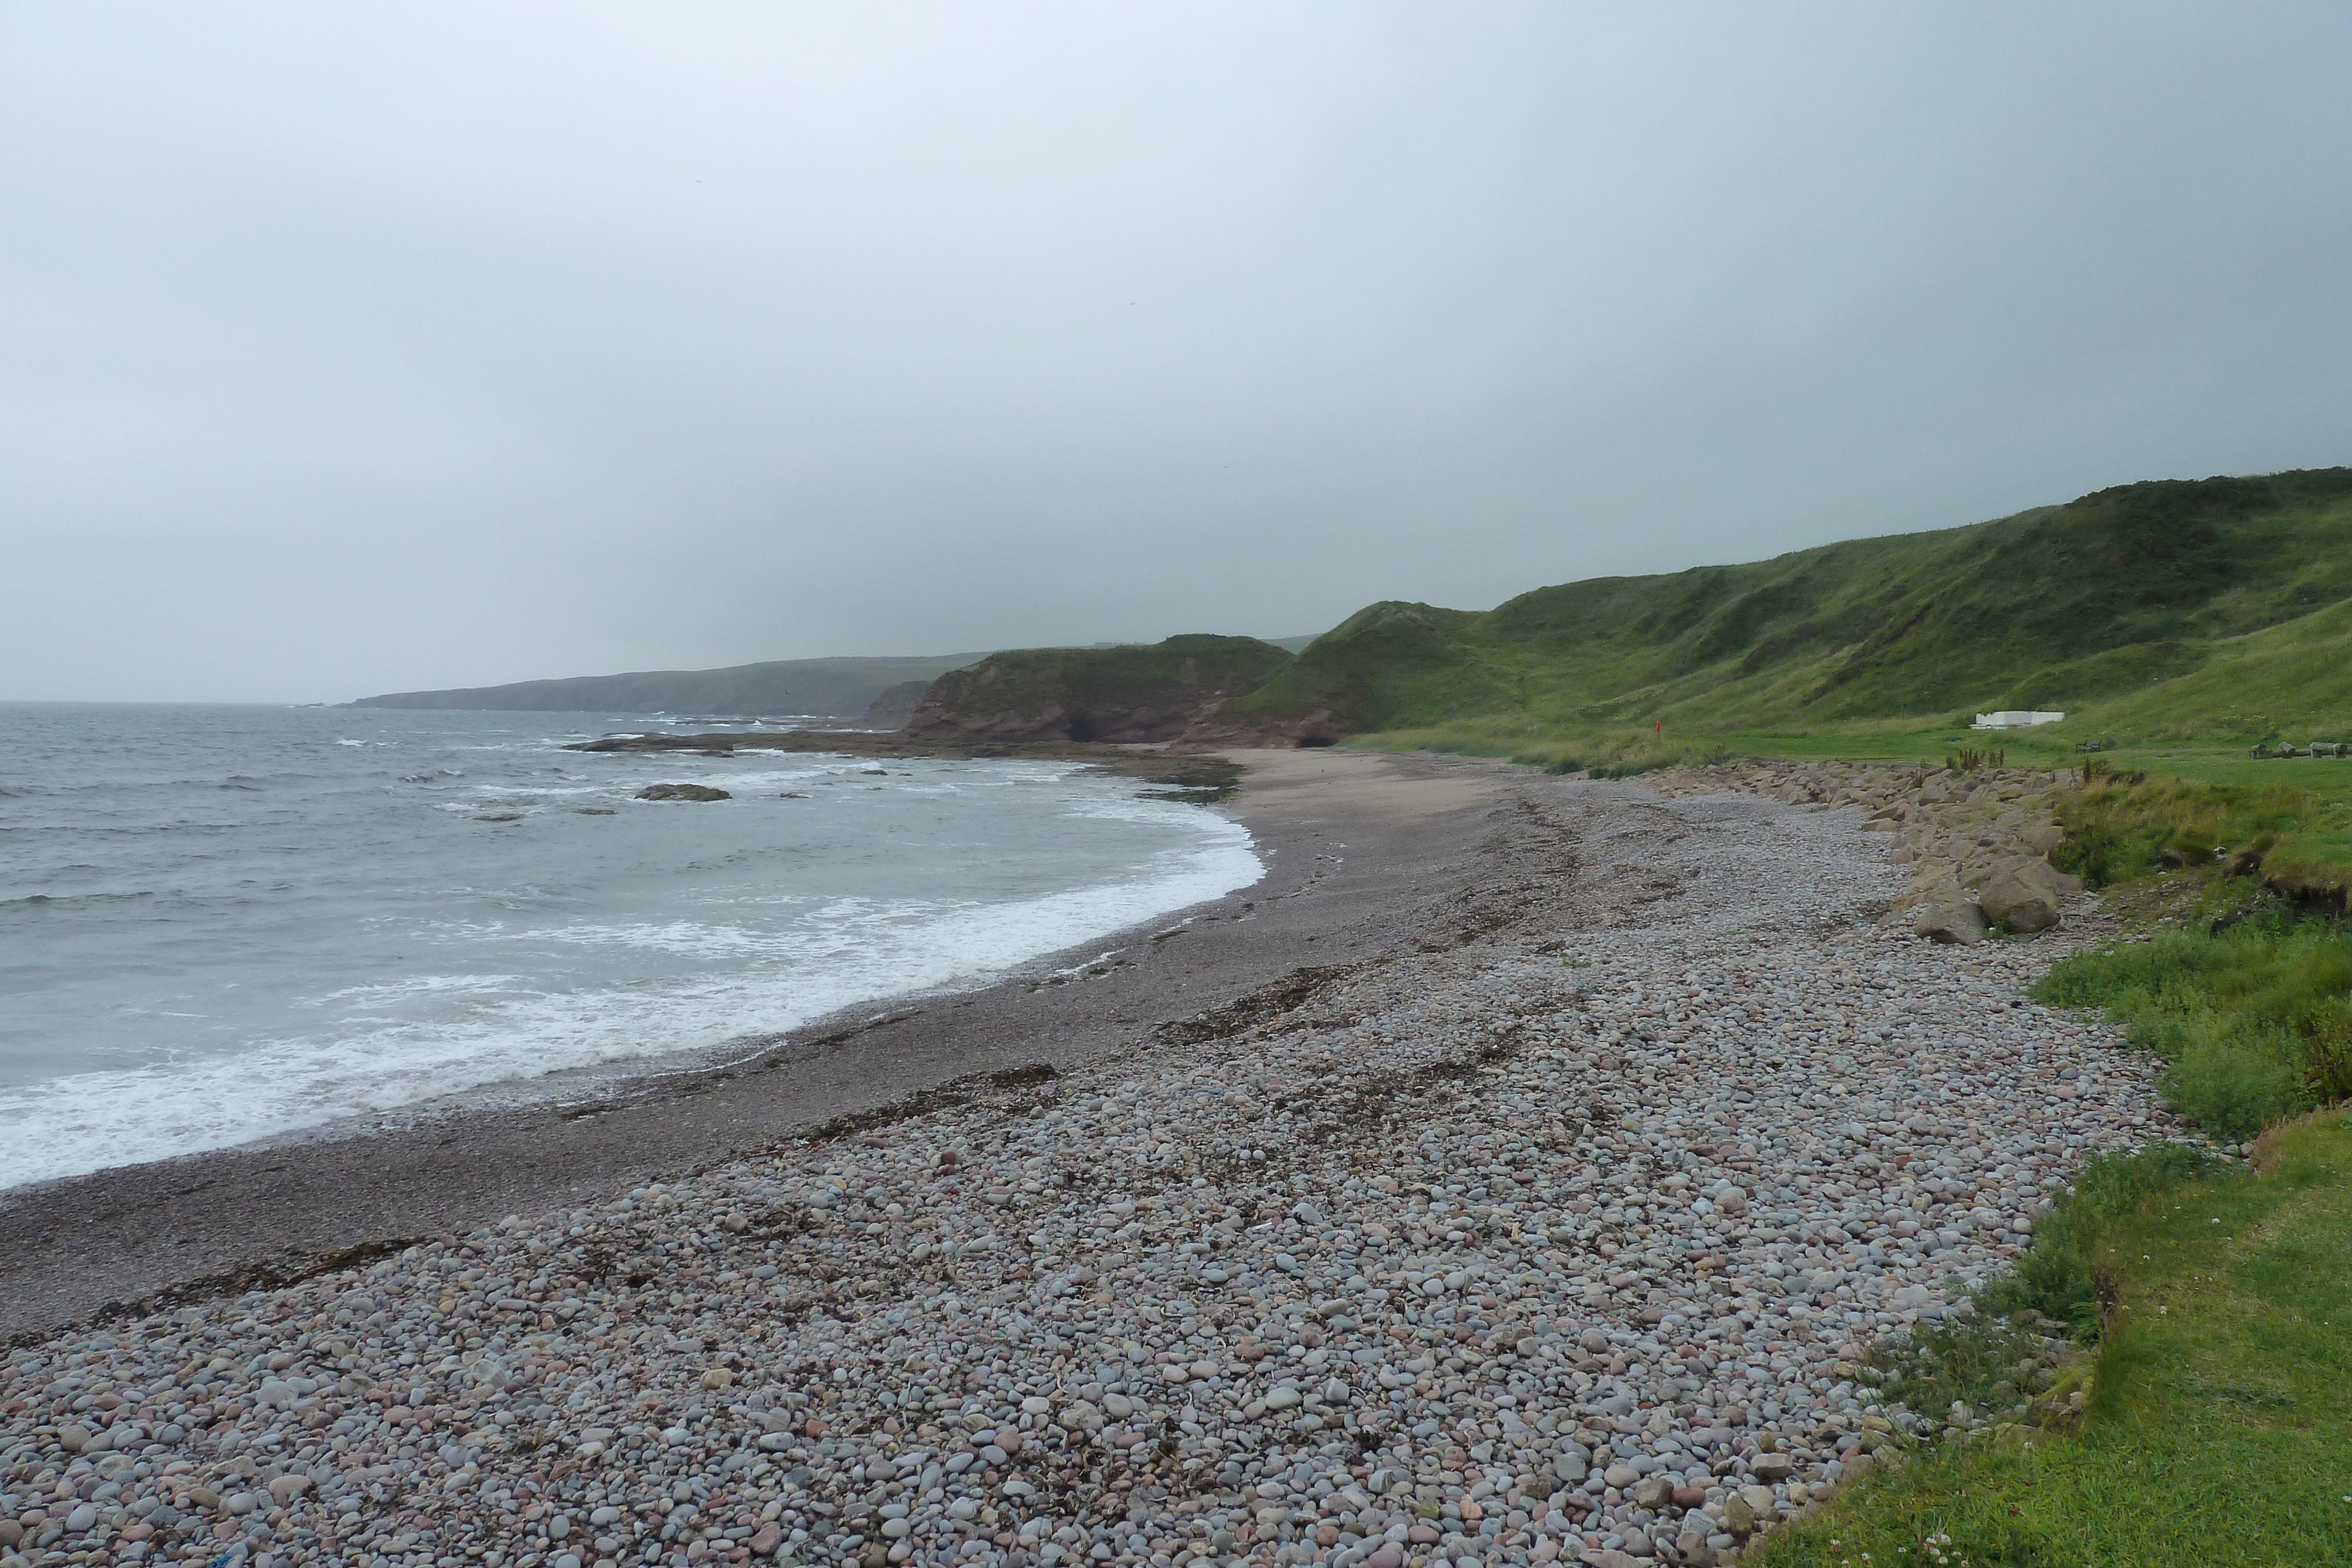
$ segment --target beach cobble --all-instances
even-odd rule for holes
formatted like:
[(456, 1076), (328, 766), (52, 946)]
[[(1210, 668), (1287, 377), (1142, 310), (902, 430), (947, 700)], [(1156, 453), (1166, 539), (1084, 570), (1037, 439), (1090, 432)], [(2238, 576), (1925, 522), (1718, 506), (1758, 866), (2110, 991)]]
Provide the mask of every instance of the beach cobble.
[(1895, 835), (1887, 862), (1907, 866), (1909, 882), (1880, 918), (1943, 942), (1971, 945), (1983, 940), (1990, 924), (2029, 934), (2059, 924), (2067, 903), (2079, 900), (2083, 884), (2050, 866), (2048, 856), (2066, 840), (2055, 810), (2071, 775), (2041, 769), (1980, 766), (1964, 769), (1927, 765), (1745, 758), (1702, 767), (1672, 768), (1644, 777), (1645, 785), (1670, 797), (1741, 790), (1823, 810), (1853, 806), (1865, 814), (1862, 831)]
[(966, 1082), (779, 1149), (459, 1237), (424, 1239), (300, 1280), (15, 1348), (0, 1369), (0, 1561), (602, 1568), (650, 1563), (1710, 1563), (1906, 1443), (1919, 1416), (1881, 1406), (1855, 1364), (1871, 1343), (1945, 1311), (2025, 1246), (2052, 1190), (2089, 1154), (2181, 1133), (2154, 1103), (2151, 1066), (2102, 1027), (2023, 1000), (2022, 984), (2092, 927), (1958, 949), (1873, 924), (1906, 878), (1859, 816), (1726, 794), (1665, 800), (1634, 785), (1532, 782), (1496, 826), (1549, 845), (1512, 883), (1433, 901), (1422, 937), (1373, 962), (1309, 970), (1197, 1018), (1163, 1022), (1122, 1061), (1061, 1076), (1043, 1068)]

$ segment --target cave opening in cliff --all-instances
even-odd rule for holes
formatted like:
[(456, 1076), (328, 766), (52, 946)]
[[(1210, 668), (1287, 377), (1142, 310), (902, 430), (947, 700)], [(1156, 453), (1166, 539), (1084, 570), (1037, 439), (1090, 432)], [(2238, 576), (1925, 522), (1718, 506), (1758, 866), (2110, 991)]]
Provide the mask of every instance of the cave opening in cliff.
[(1093, 742), (1098, 738), (1097, 727), (1092, 719), (1085, 716), (1071, 718), (1067, 730), (1067, 739), (1073, 742)]

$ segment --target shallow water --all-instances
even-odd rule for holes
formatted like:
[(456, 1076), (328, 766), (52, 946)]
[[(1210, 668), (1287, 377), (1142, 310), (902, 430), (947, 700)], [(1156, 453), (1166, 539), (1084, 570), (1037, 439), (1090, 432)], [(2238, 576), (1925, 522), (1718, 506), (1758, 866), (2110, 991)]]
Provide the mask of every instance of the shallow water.
[[(1244, 829), (1216, 812), (1138, 798), (1140, 786), (1040, 762), (867, 761), (821, 756), (696, 757), (565, 753), (562, 743), (638, 723), (617, 716), (213, 706), (0, 704), (0, 1186), (239, 1142), (562, 1070), (657, 1063), (893, 994), (974, 984), (1022, 963), (1251, 883), (1262, 871)], [(637, 802), (636, 790), (662, 780), (716, 784), (737, 799), (711, 804)]]

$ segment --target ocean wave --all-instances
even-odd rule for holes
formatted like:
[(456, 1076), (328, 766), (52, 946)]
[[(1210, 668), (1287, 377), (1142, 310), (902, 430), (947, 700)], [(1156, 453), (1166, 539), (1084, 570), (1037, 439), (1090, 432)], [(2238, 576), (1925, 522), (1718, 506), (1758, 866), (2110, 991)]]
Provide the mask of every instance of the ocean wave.
[(57, 894), (37, 893), (13, 896), (0, 896), (0, 907), (28, 905), (90, 905), (155, 899), (163, 895), (159, 890), (142, 889), (136, 890), (65, 894)]
[[(1134, 799), (1126, 781), (1079, 776), (1069, 762), (906, 760), (876, 776), (867, 758), (760, 752), (725, 758), (562, 753), (560, 737), (466, 718), (163, 710), (144, 719), (109, 709), (39, 719), (15, 747), (0, 834), (13, 871), (0, 887), (12, 995), (0, 1024), (0, 1185), (231, 1144), (452, 1094), (505, 1092), (551, 1069), (616, 1071), (710, 1056), (733, 1040), (907, 991), (959, 988), (1256, 879), (1246, 833), (1215, 813)], [(723, 812), (635, 802), (647, 782), (705, 779), (738, 797)], [(418, 831), (492, 806), (533, 818), (513, 830)], [(572, 817), (566, 809), (593, 805), (620, 817)]]
[(513, 990), (529, 986), (525, 977), (518, 975), (425, 975), (395, 981), (345, 988), (297, 1002), (298, 1006), (318, 1008), (338, 1003), (355, 1008), (383, 1007), (425, 996), (481, 995)]
[(755, 956), (758, 965), (639, 985), (552, 992), (490, 975), (440, 976), (412, 984), (472, 991), (478, 1004), (457, 1018), (383, 1017), (387, 988), (357, 986), (319, 1001), (339, 1014), (331, 1027), (257, 1041), (233, 1054), (117, 1071), (85, 1072), (0, 1091), (0, 1119), (42, 1133), (0, 1145), (0, 1187), (114, 1165), (131, 1148), (146, 1159), (226, 1145), (567, 1069), (616, 1068), (712, 1049), (746, 1035), (788, 1030), (843, 1008), (897, 995), (963, 988), (1034, 959), (1250, 884), (1264, 870), (1239, 825), (1202, 815), (1193, 845), (1158, 854), (1133, 878), (1007, 903), (835, 898), (782, 934), (758, 934), (690, 923), (583, 923), (574, 930), (581, 944), (640, 943), (705, 957)]

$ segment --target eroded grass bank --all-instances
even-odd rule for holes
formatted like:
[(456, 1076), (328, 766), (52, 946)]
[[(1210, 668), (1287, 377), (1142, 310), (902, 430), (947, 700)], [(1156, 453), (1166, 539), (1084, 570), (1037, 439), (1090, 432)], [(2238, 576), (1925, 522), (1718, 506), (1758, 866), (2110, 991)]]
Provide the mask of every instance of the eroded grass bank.
[(2097, 886), (2124, 883), (2174, 870), (2248, 876), (2309, 912), (2343, 913), (2352, 880), (2352, 801), (2335, 789), (2314, 789), (2306, 779), (2331, 786), (2352, 781), (2334, 769), (2241, 782), (2151, 775), (2146, 768), (2116, 774), (2095, 757), (2082, 763), (2082, 785), (2065, 799), (2059, 814), (2069, 836), (2053, 860)]

